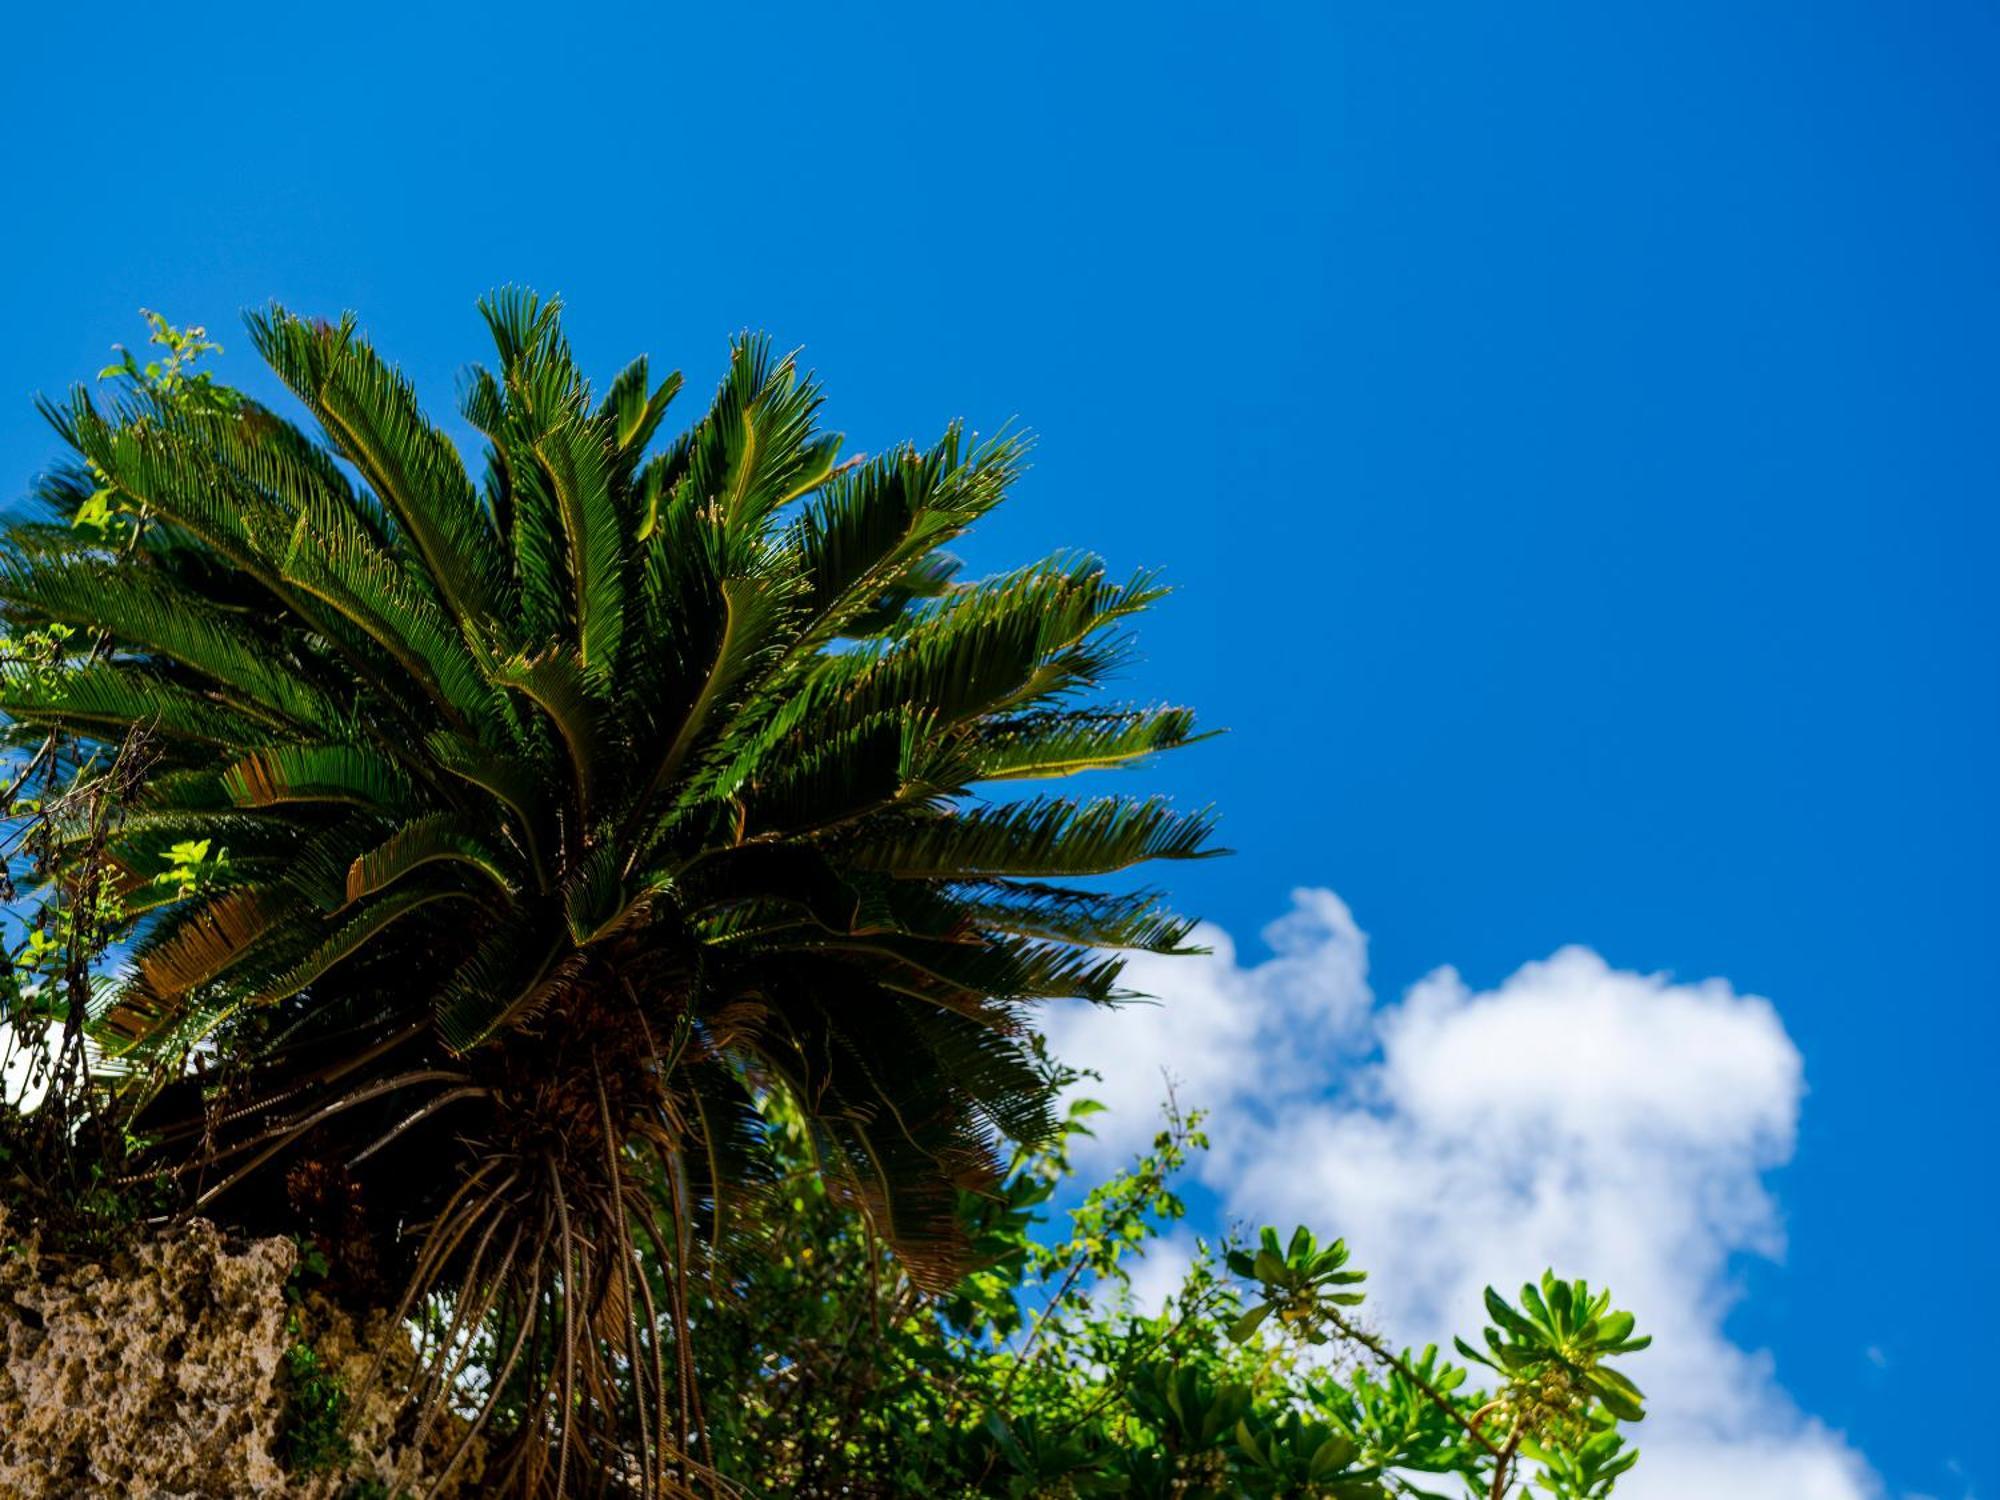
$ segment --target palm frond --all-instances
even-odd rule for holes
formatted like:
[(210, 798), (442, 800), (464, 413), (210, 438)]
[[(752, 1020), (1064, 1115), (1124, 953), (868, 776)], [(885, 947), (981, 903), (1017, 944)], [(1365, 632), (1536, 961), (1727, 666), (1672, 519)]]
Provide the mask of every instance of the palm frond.
[(588, 820), (596, 783), (607, 758), (602, 716), (581, 663), (564, 649), (552, 649), (532, 658), (518, 657), (498, 665), (493, 680), (520, 693), (545, 715), (566, 748), (573, 777), (572, 789), (579, 819)]
[(30, 723), (71, 726), (105, 742), (115, 741), (132, 729), (140, 726), (173, 739), (226, 749), (263, 745), (275, 737), (268, 724), (173, 682), (149, 667), (119, 662), (100, 662), (79, 666), (55, 678), (18, 666), (0, 667), (0, 712)]
[(1195, 741), (1193, 713), (1183, 708), (1163, 707), (1146, 709), (1084, 709), (1037, 713), (991, 720), (955, 748), (961, 758), (963, 779), (985, 781), (1059, 778), (1090, 770), (1126, 767)]
[(346, 903), (352, 904), (376, 894), (432, 864), (443, 863), (476, 871), (504, 895), (513, 895), (519, 883), (509, 874), (504, 857), (479, 836), (480, 823), (463, 815), (431, 812), (408, 821), (377, 847), (356, 858), (348, 870), (345, 885)]
[(221, 785), (236, 806), (265, 807), (297, 802), (340, 802), (392, 812), (409, 808), (416, 794), (410, 778), (391, 757), (370, 747), (351, 744), (287, 744), (272, 746), (237, 761), (223, 774)]
[(327, 430), (335, 448), (359, 470), (410, 541), (430, 585), (466, 627), (468, 643), (484, 644), (487, 631), (507, 617), (502, 604), (502, 561), (490, 522), (451, 442), (425, 419), (409, 381), (381, 361), (358, 334), (351, 314), (336, 324), (306, 321), (275, 307), (245, 319), (259, 352)]
[(961, 815), (912, 819), (900, 828), (886, 831), (866, 830), (843, 853), (857, 867), (907, 878), (959, 880), (998, 877), (1055, 878), (1106, 874), (1151, 860), (1208, 857), (1220, 852), (1208, 844), (1214, 821), (1212, 813), (1177, 813), (1165, 800), (1107, 797), (1084, 803), (1052, 797), (974, 810)]

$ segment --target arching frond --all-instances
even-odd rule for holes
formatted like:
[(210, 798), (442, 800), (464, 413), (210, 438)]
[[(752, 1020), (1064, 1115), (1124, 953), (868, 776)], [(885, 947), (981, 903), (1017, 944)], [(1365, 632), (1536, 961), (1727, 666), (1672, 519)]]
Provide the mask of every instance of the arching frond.
[(446, 863), (475, 871), (505, 895), (513, 895), (518, 886), (507, 870), (505, 858), (480, 837), (480, 821), (460, 815), (434, 812), (409, 820), (379, 846), (356, 858), (348, 870), (344, 892), (349, 905), (383, 890), (430, 864)]
[(335, 324), (307, 321), (275, 307), (246, 320), (260, 353), (325, 428), (337, 451), (356, 466), (412, 545), (428, 583), (466, 626), (468, 641), (481, 644), (506, 617), (502, 603), (503, 572), (495, 537), (454, 447), (421, 413), (413, 387), (359, 338), (351, 316)]
[(1161, 798), (1142, 801), (1109, 797), (1082, 804), (1048, 797), (976, 810), (960, 815), (913, 820), (892, 832), (859, 834), (844, 854), (858, 868), (907, 878), (964, 879), (983, 877), (1022, 877), (1042, 879), (1106, 874), (1150, 860), (1204, 857), (1218, 852), (1208, 845), (1213, 815), (1177, 813)]
[(235, 804), (246, 807), (265, 807), (294, 802), (343, 802), (390, 812), (410, 807), (417, 793), (409, 778), (391, 757), (370, 747), (351, 744), (288, 744), (268, 747), (233, 764), (223, 775), (222, 786)]

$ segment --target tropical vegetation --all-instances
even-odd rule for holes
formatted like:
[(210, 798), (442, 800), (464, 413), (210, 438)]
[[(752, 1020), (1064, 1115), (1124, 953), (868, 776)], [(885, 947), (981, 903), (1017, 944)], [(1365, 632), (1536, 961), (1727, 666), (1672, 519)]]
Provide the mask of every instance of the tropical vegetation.
[(1162, 1279), (1147, 1258), (1173, 1257), (1185, 1236), (1162, 1237), (1185, 1213), (1176, 1182), (1191, 1153), (1207, 1148), (1199, 1117), (1170, 1112), (1150, 1150), (1112, 1179), (1079, 1192), (1068, 1155), (1098, 1107), (1079, 1098), (1055, 1139), (1020, 1154), (1000, 1194), (964, 1203), (981, 1245), (980, 1268), (942, 1298), (925, 1297), (855, 1212), (826, 1191), (795, 1120), (774, 1112), (789, 1159), (783, 1191), (764, 1199), (777, 1255), (701, 1310), (695, 1346), (703, 1383), (730, 1396), (710, 1424), (717, 1468), (749, 1496), (1129, 1496), (1149, 1500), (1388, 1500), (1392, 1497), (1501, 1497), (1534, 1487), (1556, 1500), (1602, 1500), (1639, 1458), (1620, 1427), (1643, 1416), (1640, 1393), (1611, 1361), (1648, 1343), (1602, 1291), (1546, 1275), (1510, 1301), (1489, 1289), (1481, 1345), (1458, 1343), (1456, 1357), (1390, 1345), (1366, 1318), (1363, 1282), (1342, 1241), (1320, 1242), (1308, 1228), (1194, 1245), (1164, 1301), (1137, 1295), (1135, 1270), (1157, 1288)]
[[(1118, 1295), (1126, 1255), (1176, 1203), (1165, 1181), (1193, 1134), (1177, 1122), (1139, 1169), (1087, 1196), (1057, 1244), (1029, 1232), (1065, 1174), (1064, 1073), (1033, 1037), (1040, 1001), (1119, 1001), (1122, 954), (1187, 952), (1190, 926), (1124, 871), (1213, 853), (1210, 815), (1133, 794), (1067, 795), (1052, 782), (1141, 763), (1198, 737), (1188, 710), (1102, 697), (1159, 582), (1068, 554), (970, 582), (946, 548), (1007, 495), (1027, 445), (963, 432), (843, 462), (815, 381), (758, 337), (737, 340), (713, 400), (677, 437), (660, 437), (682, 381), (637, 359), (596, 395), (569, 350), (554, 303), (506, 290), (480, 304), (496, 353), (464, 379), (459, 413), (485, 446), (478, 475), (355, 325), (267, 309), (248, 318), (254, 346), (314, 430), (212, 377), (207, 336), (153, 319), (157, 359), (130, 354), (44, 411), (70, 453), (0, 540), (0, 701), (14, 768), (1, 805), (11, 900), (0, 1170), (15, 1215), (80, 1253), (188, 1212), (302, 1241), (331, 1296), (392, 1313), (424, 1346), (411, 1423), (452, 1433), (445, 1474), (480, 1450), (493, 1494), (1380, 1494), (1416, 1473), (1459, 1474), (1497, 1496), (1530, 1464), (1558, 1495), (1599, 1495), (1627, 1462), (1615, 1423), (1637, 1417), (1636, 1394), (1600, 1358), (1640, 1347), (1600, 1293), (1553, 1279), (1493, 1308), (1491, 1397), (1463, 1396), (1464, 1371), (1390, 1349), (1354, 1319), (1344, 1248), (1300, 1234), (1200, 1260), (1169, 1314), (1141, 1313)], [(1319, 1347), (1364, 1351), (1372, 1361), (1336, 1377)], [(313, 1387), (322, 1426), (339, 1394)]]

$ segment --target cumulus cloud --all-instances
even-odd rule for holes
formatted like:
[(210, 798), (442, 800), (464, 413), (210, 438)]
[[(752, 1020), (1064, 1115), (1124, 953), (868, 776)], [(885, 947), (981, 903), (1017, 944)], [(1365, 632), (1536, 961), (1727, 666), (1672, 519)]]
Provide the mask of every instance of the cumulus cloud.
[(1304, 889), (1264, 935), (1271, 957), (1246, 963), (1227, 932), (1204, 930), (1211, 955), (1186, 960), (1137, 955), (1127, 977), (1160, 1002), (1113, 1012), (1079, 1005), (1058, 1009), (1047, 1026), (1055, 1054), (1103, 1074), (1088, 1090), (1109, 1106), (1084, 1157), (1094, 1167), (1124, 1158), (1151, 1136), (1168, 1076), (1184, 1106), (1208, 1110), (1215, 1149), (1198, 1168), (1232, 1215), (1253, 1223), (1304, 1224), (1345, 1237), (1371, 1279), (1373, 1317), (1413, 1343), (1480, 1326), (1480, 1291), (1489, 1280), (1508, 1286), (1550, 1267), (1609, 1285), (1657, 1341), (1632, 1367), (1650, 1397), (1640, 1466), (1620, 1492), (1633, 1495), (1862, 1500), (1880, 1488), (1858, 1453), (1797, 1409), (1771, 1377), (1768, 1360), (1725, 1336), (1731, 1255), (1782, 1251), (1781, 1225), (1763, 1175), (1790, 1157), (1804, 1084), (1801, 1060), (1772, 1004), (1717, 980), (1691, 984), (1616, 969), (1578, 946), (1524, 965), (1492, 991), (1474, 991), (1450, 968), (1436, 970), (1393, 1003), (1378, 1004), (1368, 984), (1366, 938), (1334, 892)]

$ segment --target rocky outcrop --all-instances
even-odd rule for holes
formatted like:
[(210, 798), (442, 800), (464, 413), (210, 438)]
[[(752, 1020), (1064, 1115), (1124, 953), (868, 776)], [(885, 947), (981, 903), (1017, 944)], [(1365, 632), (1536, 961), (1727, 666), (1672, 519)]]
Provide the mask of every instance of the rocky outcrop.
[[(391, 1495), (421, 1483), (422, 1457), (396, 1445), (393, 1377), (367, 1389), (371, 1353), (349, 1320), (322, 1302), (296, 1307), (285, 1296), (296, 1253), (282, 1238), (230, 1245), (212, 1225), (198, 1221), (100, 1264), (56, 1265), (41, 1258), (32, 1242), (14, 1242), (0, 1217), (0, 1495), (19, 1500), (231, 1500), (241, 1497), (329, 1500), (356, 1494)], [(289, 1474), (282, 1462), (290, 1393), (286, 1354), (305, 1338), (348, 1398), (353, 1458), (332, 1472)], [(401, 1353), (399, 1332), (391, 1329), (392, 1353)]]

